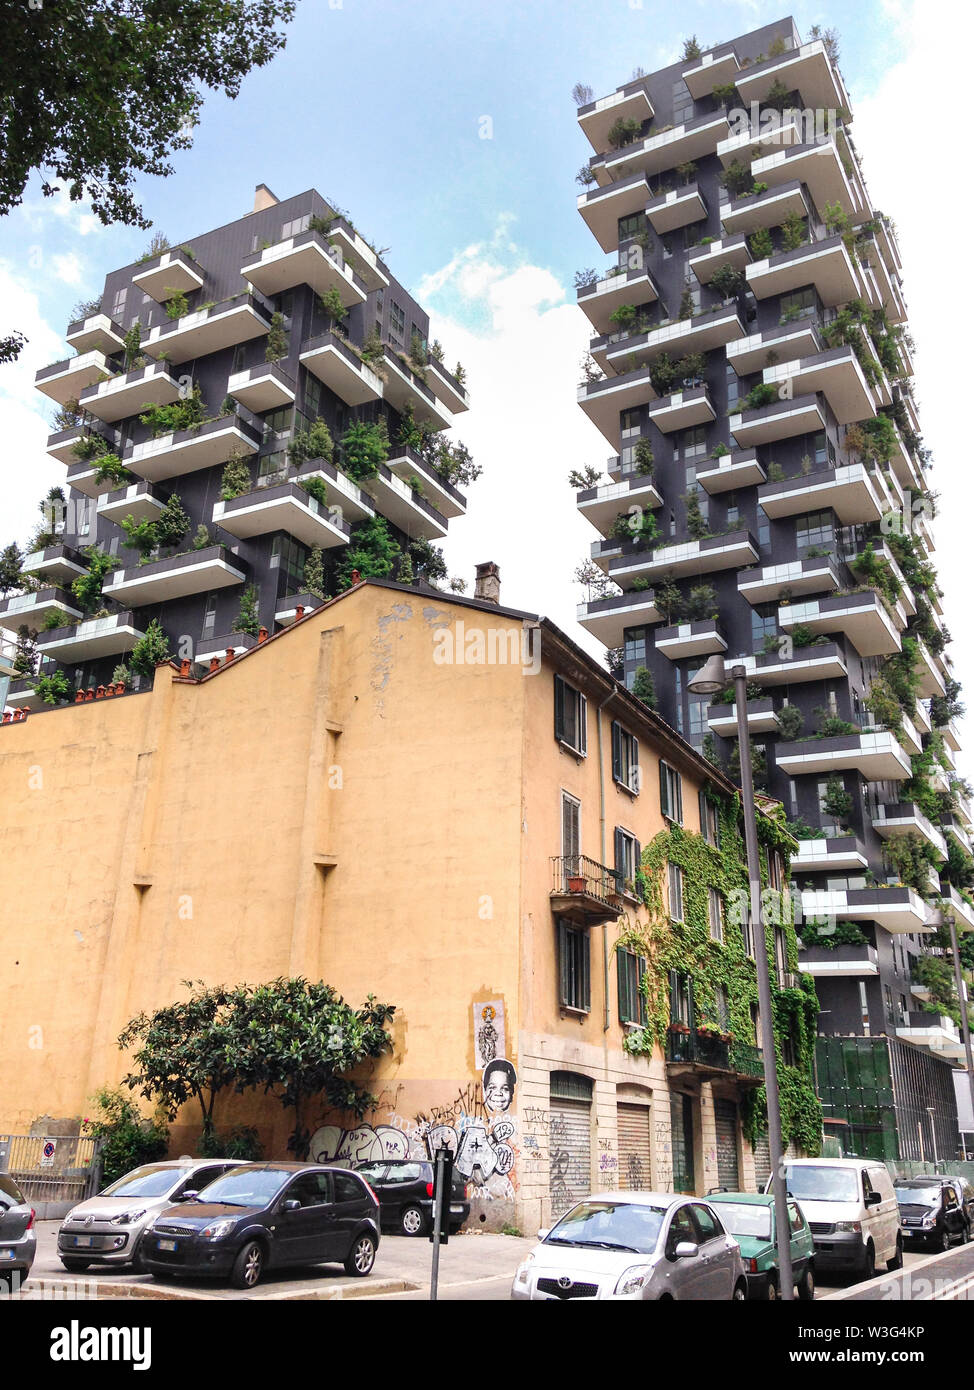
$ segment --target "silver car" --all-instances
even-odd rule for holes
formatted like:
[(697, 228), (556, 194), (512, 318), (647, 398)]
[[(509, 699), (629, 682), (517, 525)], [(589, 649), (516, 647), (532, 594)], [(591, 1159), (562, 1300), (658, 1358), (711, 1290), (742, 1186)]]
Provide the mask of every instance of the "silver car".
[(511, 1297), (532, 1300), (572, 1299), (747, 1300), (746, 1278), (737, 1241), (726, 1233), (716, 1212), (706, 1201), (670, 1193), (599, 1193), (581, 1200), (550, 1231), (539, 1231), (540, 1244), (526, 1257), (515, 1274)]
[(140, 1246), (143, 1234), (157, 1216), (171, 1205), (192, 1200), (192, 1195), (244, 1160), (185, 1159), (148, 1164), (130, 1172), (105, 1189), (102, 1193), (75, 1206), (62, 1221), (58, 1235), (58, 1253), (64, 1267), (71, 1271), (83, 1270), (93, 1263), (104, 1265), (131, 1265), (135, 1273), (145, 1272)]
[(32, 1266), (36, 1250), (36, 1239), (34, 1229), (34, 1211), (10, 1176), (0, 1173), (0, 1296), (7, 1291), (16, 1291), (27, 1277)]

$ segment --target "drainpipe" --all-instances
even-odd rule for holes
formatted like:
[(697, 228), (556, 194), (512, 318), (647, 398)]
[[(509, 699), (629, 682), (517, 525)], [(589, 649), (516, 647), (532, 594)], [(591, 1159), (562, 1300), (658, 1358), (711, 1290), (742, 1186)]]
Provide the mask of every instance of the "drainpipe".
[[(598, 707), (596, 712), (598, 753), (600, 815), (600, 864), (606, 866), (606, 831), (605, 808), (604, 764), (602, 729), (602, 711), (612, 698), (612, 691)], [(603, 978), (604, 1010), (603, 1033), (607, 1033), (610, 1026), (608, 923), (602, 923), (603, 947)]]

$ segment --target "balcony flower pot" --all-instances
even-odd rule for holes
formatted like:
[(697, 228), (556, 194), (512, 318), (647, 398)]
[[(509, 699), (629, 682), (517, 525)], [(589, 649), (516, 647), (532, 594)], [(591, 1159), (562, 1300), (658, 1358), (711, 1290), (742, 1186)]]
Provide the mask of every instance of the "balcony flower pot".
[(682, 1024), (672, 1024), (670, 1031), (684, 1035), (688, 1035), (690, 1031), (689, 1026)]
[(582, 893), (585, 891), (586, 881), (584, 877), (579, 875), (570, 875), (568, 878), (568, 891), (571, 893)]

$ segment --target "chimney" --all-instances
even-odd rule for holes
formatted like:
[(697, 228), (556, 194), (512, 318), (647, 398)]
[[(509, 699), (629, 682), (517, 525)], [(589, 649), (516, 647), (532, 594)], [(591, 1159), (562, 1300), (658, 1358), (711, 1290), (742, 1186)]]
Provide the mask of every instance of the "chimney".
[(499, 567), (493, 562), (483, 562), (476, 565), (474, 594), (475, 598), (496, 604), (500, 602), (500, 588)]
[(259, 212), (270, 208), (278, 204), (279, 200), (266, 184), (262, 183), (256, 186), (254, 202), (253, 212)]

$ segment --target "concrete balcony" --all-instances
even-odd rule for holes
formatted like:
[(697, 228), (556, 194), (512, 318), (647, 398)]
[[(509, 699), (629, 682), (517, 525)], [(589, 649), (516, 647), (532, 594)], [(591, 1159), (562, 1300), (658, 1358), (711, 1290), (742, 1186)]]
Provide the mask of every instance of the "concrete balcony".
[(855, 463), (764, 484), (758, 490), (758, 502), (768, 516), (774, 518), (803, 515), (816, 510), (832, 508), (842, 525), (873, 523), (880, 521), (884, 510), (870, 474), (862, 463)]
[(22, 625), (42, 632), (45, 622), (52, 613), (64, 613), (66, 617), (80, 619), (82, 614), (74, 597), (60, 588), (51, 586), (31, 593), (16, 596), (0, 601), (0, 628), (16, 634)]
[(0, 680), (16, 675), (14, 663), (16, 658), (16, 644), (8, 637), (0, 634)]
[(716, 419), (716, 412), (705, 384), (674, 393), (651, 404), (649, 408), (649, 420), (665, 434), (709, 423)]
[(727, 234), (749, 233), (762, 228), (781, 224), (791, 213), (804, 218), (809, 216), (809, 208), (799, 180), (795, 179), (791, 182), (774, 187), (758, 194), (750, 194), (730, 201), (721, 207), (721, 220)]
[(813, 285), (826, 306), (837, 306), (862, 295), (864, 285), (840, 235), (834, 235), (823, 240), (778, 253), (748, 265), (746, 273), (749, 286), (757, 299), (761, 300)]
[(87, 558), (80, 552), (65, 545), (56, 545), (27, 555), (22, 562), (22, 572), (36, 579), (55, 585), (69, 585), (74, 579), (87, 572), (89, 565)]
[(83, 391), (110, 376), (113, 370), (103, 352), (94, 350), (54, 363), (39, 370), (35, 375), (35, 388), (60, 405), (64, 405), (71, 400), (80, 399)]
[(99, 351), (108, 355), (115, 354), (124, 348), (124, 329), (105, 314), (96, 313), (70, 323), (65, 339), (77, 354), (83, 354), (93, 351)]
[(151, 329), (142, 344), (142, 352), (156, 359), (165, 353), (175, 365), (206, 356), (268, 334), (271, 326), (271, 310), (247, 293), (243, 293), (208, 308), (200, 308), (168, 323)]
[(627, 373), (595, 382), (587, 382), (577, 388), (577, 400), (582, 410), (611, 445), (618, 446), (620, 434), (620, 412), (645, 404), (658, 398), (650, 379), (650, 368), (643, 367)]
[(873, 589), (851, 594), (837, 594), (780, 606), (778, 612), (779, 627), (789, 633), (802, 626), (817, 634), (841, 633), (850, 640), (860, 656), (891, 655), (901, 649), (901, 640), (896, 626), (879, 595)]
[(860, 220), (866, 210), (854, 182), (846, 175), (836, 140), (831, 139), (822, 143), (808, 143), (770, 153), (754, 161), (751, 166), (751, 173), (756, 181), (767, 183), (772, 188), (796, 181), (806, 186), (816, 207), (823, 210), (827, 203), (838, 203), (852, 221)]
[(615, 921), (623, 910), (619, 900), (620, 876), (613, 870), (582, 855), (551, 857), (552, 885), (549, 898), (552, 913), (559, 918), (567, 918), (583, 926), (597, 926), (604, 922)]
[(195, 664), (204, 668), (209, 668), (211, 662), (215, 660), (222, 666), (231, 658), (231, 653), (234, 659), (257, 646), (259, 639), (247, 633), (235, 632), (230, 634), (218, 635), (199, 639), (193, 659)]
[(336, 289), (345, 309), (365, 303), (368, 291), (350, 266), (344, 263), (341, 250), (330, 246), (326, 237), (317, 231), (307, 230), (256, 252), (245, 258), (241, 266), (241, 276), (262, 294), (272, 298), (300, 285), (307, 284), (319, 295), (326, 295), (332, 289)]
[(618, 178), (616, 182), (590, 190), (577, 198), (577, 209), (601, 248), (605, 252), (614, 252), (619, 245), (618, 222), (620, 218), (643, 211), (651, 195), (645, 174), (640, 173)]
[(945, 742), (954, 752), (959, 752), (961, 748), (959, 733), (956, 723), (952, 720), (942, 730)]
[(580, 490), (576, 495), (576, 504), (579, 511), (603, 536), (608, 536), (620, 514), (626, 514), (631, 507), (639, 507), (645, 510), (655, 510), (663, 506), (663, 501), (651, 477), (636, 474), (623, 481)]
[(825, 396), (839, 424), (848, 424), (870, 418), (876, 414), (873, 390), (868, 383), (852, 347), (842, 346), (820, 352), (813, 356), (764, 368), (763, 383), (777, 387), (788, 381), (792, 395), (802, 396), (818, 392)]
[(363, 483), (363, 488), (375, 501), (377, 509), (410, 537), (420, 537), (430, 540), (441, 540), (447, 535), (448, 520), (408, 482), (397, 476), (384, 464), (380, 464), (377, 474)]
[(279, 485), (253, 491), (228, 501), (216, 501), (212, 511), (212, 522), (239, 539), (249, 539), (282, 531), (309, 547), (331, 548), (347, 545), (351, 533), (349, 524), (296, 483), (285, 482)]
[(833, 591), (840, 587), (840, 580), (831, 556), (806, 558), (744, 571), (738, 577), (738, 593), (752, 604), (760, 604), (778, 599), (785, 590), (792, 596)]
[(715, 152), (719, 142), (727, 137), (729, 130), (727, 115), (722, 111), (696, 117), (670, 129), (634, 142), (616, 151), (611, 151), (591, 159), (590, 164), (600, 186), (608, 185), (632, 173), (653, 176), (687, 162), (699, 160)]
[(872, 818), (872, 824), (877, 834), (884, 839), (911, 834), (918, 834), (931, 845), (943, 861), (947, 858), (947, 847), (943, 834), (923, 814), (912, 802), (901, 802), (878, 807)]
[(383, 395), (383, 383), (379, 376), (344, 342), (332, 332), (327, 332), (306, 342), (300, 354), (300, 362), (320, 381), (349, 406), (357, 406), (381, 399)]
[(905, 713), (901, 711), (901, 743), (909, 754), (921, 753), (923, 746), (921, 735), (913, 723)]
[(736, 52), (730, 44), (704, 54), (683, 71), (683, 79), (695, 101), (709, 96), (715, 86), (726, 86), (735, 82), (738, 72), (742, 71)]
[(202, 550), (184, 553), (114, 572), (103, 588), (105, 596), (136, 607), (143, 607), (244, 583), (245, 573), (230, 563), (223, 545), (215, 545)]
[(959, 1059), (965, 1055), (964, 1045), (957, 1027), (950, 1018), (925, 1010), (908, 1012), (904, 1022), (895, 1028), (897, 1037), (940, 1056)]
[(154, 521), (163, 513), (165, 501), (156, 494), (150, 482), (140, 481), (110, 492), (100, 498), (97, 504), (96, 511), (98, 516), (119, 525), (125, 517), (130, 517), (135, 521), (147, 520)]
[(793, 653), (787, 656), (777, 652), (743, 656), (742, 661), (749, 675), (762, 685), (784, 685), (840, 679), (849, 674), (844, 649), (836, 643), (821, 643), (793, 649)]
[(707, 218), (707, 205), (698, 186), (695, 182), (650, 198), (646, 205), (646, 214), (655, 232), (661, 236)]
[(791, 776), (825, 775), (834, 772), (856, 770), (866, 781), (905, 780), (911, 776), (910, 760), (893, 735), (885, 731), (870, 731), (822, 738), (813, 737), (776, 745), (775, 760), (777, 767)]
[(926, 902), (912, 888), (874, 886), (860, 889), (801, 890), (800, 897), (803, 920), (842, 920), (874, 922), (892, 933), (922, 933), (934, 930), (933, 914)]
[(627, 364), (634, 358), (636, 367), (651, 363), (664, 351), (676, 359), (690, 353), (711, 351), (745, 335), (735, 306), (721, 305), (688, 318), (677, 319), (646, 332), (617, 337), (613, 334), (608, 341), (595, 339), (591, 345), (592, 356), (604, 351), (609, 365)]
[(877, 947), (864, 943), (852, 945), (841, 944), (832, 949), (816, 946), (801, 950), (799, 954), (799, 966), (802, 971), (811, 975), (816, 979), (872, 977), (879, 975)]
[(727, 359), (740, 377), (749, 376), (771, 365), (799, 360), (822, 351), (825, 346), (813, 319), (802, 319), (753, 334), (728, 344), (726, 351)]
[(577, 290), (577, 302), (588, 318), (593, 327), (599, 334), (607, 335), (612, 331), (611, 316), (620, 306), (630, 304), (637, 307), (655, 302), (659, 299), (658, 287), (647, 269), (640, 268), (609, 275)]
[(890, 467), (901, 486), (918, 492), (923, 491), (926, 485), (922, 467), (907, 448), (900, 433), (894, 425), (893, 432), (893, 452), (890, 459)]
[(182, 247), (166, 251), (146, 262), (141, 270), (133, 275), (132, 282), (136, 288), (160, 303), (164, 303), (176, 292), (188, 294), (202, 288), (204, 284), (204, 275), (195, 260)]
[(763, 407), (745, 410), (729, 417), (729, 428), (740, 448), (750, 448), (803, 434), (816, 433), (826, 430), (828, 422), (824, 411), (816, 396), (805, 396), (787, 400), (779, 400)]
[(726, 491), (753, 486), (765, 481), (766, 475), (763, 465), (759, 462), (753, 450), (731, 452), (710, 460), (705, 467), (697, 467), (696, 480), (709, 495), (717, 495)]
[(776, 81), (790, 91), (797, 90), (801, 96), (804, 107), (851, 110), (851, 102), (839, 72), (829, 58), (822, 40), (818, 39), (801, 45), (784, 54), (744, 69), (735, 81), (743, 103), (748, 104), (753, 101), (762, 102)]
[(160, 405), (171, 404), (180, 399), (180, 386), (164, 363), (152, 363), (145, 367), (115, 376), (83, 391), (78, 399), (81, 407), (100, 420), (113, 423), (137, 414), (150, 404)]
[(261, 446), (261, 432), (240, 414), (212, 419), (193, 429), (174, 432), (144, 441), (124, 451), (123, 460), (125, 466), (145, 480), (157, 482), (222, 464), (233, 454), (255, 455)]
[(727, 643), (720, 630), (719, 623), (714, 619), (695, 621), (657, 629), (655, 633), (655, 646), (657, 651), (673, 661), (727, 651)]
[(691, 248), (689, 254), (689, 267), (701, 285), (709, 284), (717, 270), (724, 266), (728, 266), (739, 271), (743, 271), (751, 259), (746, 235), (742, 233), (734, 236), (727, 236)]
[(246, 408), (257, 414), (293, 404), (296, 398), (296, 387), (292, 378), (277, 362), (265, 363), (229, 375), (227, 393)]
[(452, 484), (437, 473), (426, 459), (411, 449), (400, 445), (395, 447), (393, 454), (387, 461), (389, 471), (408, 484), (411, 478), (416, 478), (420, 481), (424, 496), (442, 516), (451, 519), (466, 514), (466, 498)]
[(118, 484), (110, 478), (98, 479), (98, 460), (91, 461), (78, 461), (68, 466), (66, 481), (68, 487), (88, 497), (95, 499), (117, 488)]
[[(302, 616), (322, 605), (322, 598), (307, 592), (301, 592), (287, 596), (279, 601), (274, 620), (281, 626), (288, 626)], [(303, 613), (299, 613), (299, 609), (303, 609)]]
[(917, 638), (917, 653), (918, 659), (916, 668), (919, 678), (917, 693), (921, 698), (927, 698), (935, 695), (944, 696), (946, 692), (944, 680), (940, 670), (923, 641)]
[(339, 249), (344, 260), (369, 292), (389, 287), (390, 281), (375, 251), (343, 217), (339, 216), (330, 224), (326, 235), (333, 248)]
[(577, 608), (577, 621), (588, 632), (611, 649), (623, 645), (625, 629), (658, 623), (662, 616), (655, 603), (654, 591), (650, 588), (640, 591), (632, 590), (622, 594), (579, 604)]
[(468, 391), (436, 358), (429, 357), (426, 369), (427, 383), (438, 401), (454, 414), (465, 412), (470, 408), (470, 399)]
[(307, 461), (295, 477), (281, 480), (299, 484), (316, 478), (324, 482), (328, 492), (328, 511), (333, 520), (357, 522), (373, 518), (376, 513), (373, 499), (350, 477), (333, 464), (322, 459)]
[(578, 107), (577, 119), (580, 127), (596, 153), (606, 152), (609, 148), (608, 133), (619, 119), (642, 121), (653, 119), (654, 110), (645, 87), (645, 79), (637, 79), (603, 98)]
[(622, 554), (609, 561), (609, 574), (614, 581), (621, 584), (643, 576), (650, 580), (670, 573), (673, 577), (694, 576), (753, 564), (757, 558), (757, 547), (749, 531), (742, 530), (699, 540), (688, 540), (657, 547), (653, 550), (629, 550), (630, 542), (624, 542)]
[(890, 222), (881, 216), (877, 215), (876, 220), (876, 227), (874, 232), (884, 263), (891, 272), (902, 273), (903, 266), (895, 233)]
[(418, 421), (430, 423), (435, 430), (446, 430), (454, 425), (452, 414), (437, 398), (433, 392), (400, 357), (387, 347), (384, 351), (382, 367), (385, 374), (383, 393), (385, 398), (401, 413), (411, 406)]
[(831, 836), (833, 837), (800, 839), (798, 852), (791, 857), (791, 871), (793, 875), (799, 872), (824, 872), (833, 873), (852, 872), (856, 873), (864, 871), (868, 866), (868, 861), (861, 841), (855, 836)]
[[(916, 614), (916, 604), (915, 597), (889, 545), (883, 541), (874, 539), (869, 542), (875, 558), (884, 561), (899, 584), (901, 591), (899, 601), (908, 617)], [(848, 561), (850, 567), (857, 575), (862, 569), (862, 555), (856, 555)]]
[(135, 623), (132, 612), (120, 612), (105, 617), (88, 619), (72, 627), (65, 627), (41, 633), (38, 638), (38, 646), (43, 655), (63, 663), (80, 663), (129, 652), (145, 634)]
[(950, 884), (942, 895), (943, 899), (954, 912), (957, 931), (974, 931), (974, 907)]
[(12, 680), (8, 688), (5, 701), (0, 704), (0, 709), (4, 712), (27, 708), (32, 714), (49, 708), (43, 698), (37, 691), (35, 687), (36, 677)]
[[(778, 718), (771, 698), (751, 700), (747, 702), (747, 724), (749, 735), (777, 732), (779, 727)], [(724, 738), (738, 738), (737, 704), (710, 704), (708, 711), (708, 724), (711, 731)]]

